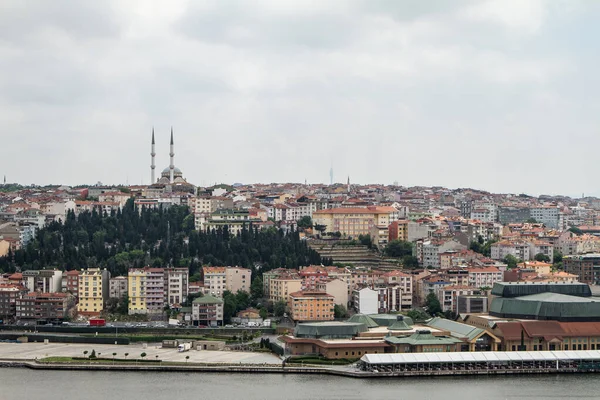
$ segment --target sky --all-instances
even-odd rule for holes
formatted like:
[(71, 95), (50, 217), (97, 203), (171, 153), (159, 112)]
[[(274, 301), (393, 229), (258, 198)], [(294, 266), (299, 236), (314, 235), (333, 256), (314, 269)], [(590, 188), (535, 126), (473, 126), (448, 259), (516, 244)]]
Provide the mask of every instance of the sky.
[(189, 182), (202, 186), (218, 183), (296, 182), (329, 183), (330, 167), (336, 182), (371, 183), (477, 188), (495, 192), (575, 195), (600, 193), (595, 175), (600, 168), (600, 124), (598, 26), (600, 2), (581, 0), (302, 0), (218, 0), (212, 1), (162, 0), (53, 1), (1, 0), (0, 5), (0, 174), (21, 184), (150, 184), (150, 132), (155, 128), (157, 173), (169, 165), (169, 133), (172, 125), (175, 139), (175, 164)]

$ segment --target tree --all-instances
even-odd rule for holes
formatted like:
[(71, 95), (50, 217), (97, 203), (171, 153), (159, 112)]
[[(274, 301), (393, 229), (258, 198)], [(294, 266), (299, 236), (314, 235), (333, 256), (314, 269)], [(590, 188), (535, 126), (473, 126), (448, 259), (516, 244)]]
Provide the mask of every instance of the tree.
[(253, 280), (251, 284), (250, 291), (252, 299), (259, 299), (263, 298), (264, 293), (263, 292), (263, 281), (260, 276), (256, 276)]
[(274, 315), (279, 317), (283, 316), (286, 311), (287, 306), (285, 301), (281, 300), (279, 301), (277, 301), (274, 305)]
[(113, 359), (114, 360), (117, 354), (118, 353), (114, 352), (112, 353)]
[(88, 353), (88, 351), (86, 350), (84, 351), (83, 352), (83, 353), (85, 357)]
[(312, 227), (314, 225), (310, 216), (304, 216), (299, 220), (297, 222), (297, 227), (299, 228), (303, 228), (303, 229)]
[(534, 218), (529, 218), (525, 221), (526, 223), (535, 224), (539, 222)]
[(537, 253), (534, 258), (536, 261), (543, 262), (550, 262), (550, 257), (544, 254), (540, 253)]
[(438, 314), (442, 313), (442, 310), (440, 302), (435, 293), (431, 292), (427, 296), (425, 301), (428, 313), (434, 316), (438, 315)]
[(129, 305), (129, 297), (126, 293), (118, 300), (118, 304), (116, 308), (116, 312), (121, 315), (128, 315)]
[(314, 224), (314, 229), (318, 231), (322, 236), (325, 231), (326, 231), (327, 227), (326, 225), (318, 224)]
[(238, 305), (237, 304), (236, 295), (227, 290), (223, 292), (224, 310), (224, 320), (226, 323), (230, 323), (233, 316), (235, 316)]
[(96, 358), (96, 353), (94, 349), (93, 349), (89, 357), (90, 358)]
[(572, 227), (568, 229), (568, 230), (578, 236), (579, 236), (583, 234), (583, 231), (577, 227)]
[(334, 317), (337, 319), (346, 318), (348, 314), (346, 307), (345, 307), (342, 305), (336, 304), (334, 307)]
[(472, 241), (469, 246), (469, 249), (477, 253), (482, 253), (482, 244), (477, 241)]
[(148, 355), (144, 352), (142, 352), (140, 356), (141, 356), (142, 360), (143, 359)]
[(518, 263), (519, 263), (519, 259), (518, 259), (514, 256), (510, 254), (503, 259), (503, 262), (507, 264), (508, 268), (511, 269), (516, 268)]
[(406, 255), (402, 257), (401, 261), (404, 268), (418, 268), (419, 264), (417, 258), (411, 255)]
[(393, 240), (389, 242), (384, 251), (387, 256), (394, 257), (398, 257), (398, 258), (413, 254), (413, 247), (412, 243), (399, 240)]
[(553, 262), (554, 264), (558, 264), (562, 262), (563, 258), (563, 254), (561, 252), (557, 251), (556, 250), (553, 254)]
[(411, 318), (414, 322), (428, 320), (430, 317), (424, 310), (420, 309), (411, 309), (411, 310), (407, 312), (407, 316)]
[(372, 240), (369, 234), (366, 235), (359, 235), (358, 239), (361, 244), (362, 245), (367, 246), (369, 249), (372, 248)]
[(268, 312), (266, 308), (265, 307), (261, 307), (259, 311), (260, 316), (263, 320), (268, 318)]
[(125, 358), (128, 358), (126, 357), (130, 354), (128, 353), (124, 353)]
[(188, 354), (185, 358), (186, 358), (186, 363), (187, 363), (190, 357)]

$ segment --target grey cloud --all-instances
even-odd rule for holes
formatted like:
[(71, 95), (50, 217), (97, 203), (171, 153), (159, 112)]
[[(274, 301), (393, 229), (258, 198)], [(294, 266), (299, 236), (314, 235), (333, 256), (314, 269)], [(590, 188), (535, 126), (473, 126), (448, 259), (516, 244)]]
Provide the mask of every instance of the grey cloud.
[(121, 30), (115, 14), (111, 10), (112, 2), (54, 0), (50, 1), (36, 0), (3, 0), (0, 6), (0, 41), (6, 41), (14, 43), (22, 43), (34, 39), (37, 34), (43, 35), (45, 29), (50, 28), (81, 38), (104, 38), (117, 36)]

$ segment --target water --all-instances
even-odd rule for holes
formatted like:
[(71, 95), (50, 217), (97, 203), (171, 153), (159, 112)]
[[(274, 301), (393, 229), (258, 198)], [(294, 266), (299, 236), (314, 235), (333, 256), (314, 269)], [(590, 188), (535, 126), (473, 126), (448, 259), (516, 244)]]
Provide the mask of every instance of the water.
[(457, 377), (381, 379), (363, 380), (331, 376), (192, 373), (159, 373), (84, 371), (41, 371), (11, 368), (0, 368), (0, 400), (23, 399), (97, 400), (137, 399), (150, 400), (198, 399), (276, 400), (315, 400), (392, 399), (445, 400), (570, 399), (600, 399), (600, 380), (598, 375), (559, 375), (492, 377)]

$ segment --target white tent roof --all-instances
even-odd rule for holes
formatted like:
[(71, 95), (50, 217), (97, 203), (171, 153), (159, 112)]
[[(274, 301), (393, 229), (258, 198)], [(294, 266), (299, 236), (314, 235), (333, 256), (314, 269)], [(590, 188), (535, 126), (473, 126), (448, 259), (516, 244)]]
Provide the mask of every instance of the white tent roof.
[(429, 353), (406, 353), (384, 354), (366, 354), (360, 360), (369, 364), (397, 364), (455, 362), (518, 361), (573, 360), (600, 360), (600, 350), (590, 350), (588, 351), (544, 351), (502, 352), (463, 352)]

